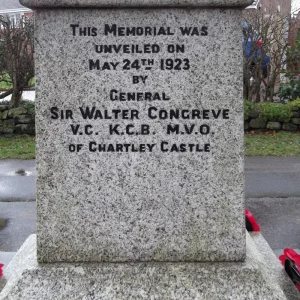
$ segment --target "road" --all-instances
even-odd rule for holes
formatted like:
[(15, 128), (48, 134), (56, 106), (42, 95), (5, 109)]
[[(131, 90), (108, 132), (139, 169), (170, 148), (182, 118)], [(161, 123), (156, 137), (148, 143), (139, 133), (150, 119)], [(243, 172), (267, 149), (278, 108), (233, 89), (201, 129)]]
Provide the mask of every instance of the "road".
[[(30, 201), (35, 200), (35, 179), (36, 173), (34, 160), (0, 160), (0, 202), (3, 201), (7, 202), (8, 201), (12, 202), (25, 201)], [(22, 171), (25, 170), (25, 176), (21, 176), (23, 175)]]
[(300, 157), (289, 157), (285, 158), (267, 157), (246, 157), (245, 164), (245, 178), (246, 206), (256, 218), (259, 225), (260, 225), (262, 234), (277, 255), (281, 254), (284, 248), (294, 248), (300, 254)]
[(281, 198), (290, 197), (300, 197), (300, 157), (285, 157), (281, 158), (273, 157), (246, 157), (245, 162), (245, 186), (246, 198), (283, 197)]
[(25, 161), (19, 160), (0, 160), (0, 242), (0, 259), (2, 256), (2, 262), (6, 262), (12, 256), (2, 252), (16, 252), (24, 242), (29, 235), (36, 232), (36, 214), (35, 191), (35, 181), (36, 173), (34, 160), (29, 160)]
[[(284, 248), (289, 247), (300, 249), (300, 158), (252, 157), (246, 157), (245, 162), (246, 206), (256, 218), (261, 227), (262, 233), (274, 251), (277, 252)], [(17, 251), (29, 234), (34, 233), (36, 229), (35, 224), (36, 215), (35, 198), (35, 161), (18, 161), (4, 160), (0, 162), (0, 229), (1, 227), (1, 218), (3, 228), (0, 232), (0, 251), (11, 252)], [(27, 176), (15, 175), (17, 170), (24, 169)]]

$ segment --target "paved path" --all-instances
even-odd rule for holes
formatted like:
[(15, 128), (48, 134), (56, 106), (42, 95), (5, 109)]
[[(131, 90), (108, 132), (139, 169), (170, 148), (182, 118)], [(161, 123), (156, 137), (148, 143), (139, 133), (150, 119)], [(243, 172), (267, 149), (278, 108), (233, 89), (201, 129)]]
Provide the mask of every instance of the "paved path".
[[(36, 214), (35, 191), (35, 181), (36, 175), (35, 164), (35, 160), (0, 160), (0, 262), (6, 266), (15, 253), (24, 242), (29, 235), (36, 232)], [(24, 177), (15, 173), (21, 170), (25, 171)], [(0, 290), (4, 283), (4, 282), (0, 280)]]
[[(0, 263), (4, 264), (4, 266), (7, 266), (9, 262), (13, 257), (17, 251), (25, 241), (29, 235), (36, 232), (36, 206), (35, 202), (15, 202), (11, 203), (7, 202), (0, 202)], [(4, 286), (6, 282), (0, 278), (0, 291)]]
[(269, 157), (246, 157), (245, 161), (246, 201), (246, 206), (256, 218), (258, 223), (261, 227), (261, 232), (273, 250), (277, 255), (281, 254), (284, 248), (294, 248), (300, 254), (300, 161), (300, 157), (289, 157), (285, 158)]
[(0, 202), (0, 220), (5, 220), (6, 224), (0, 231), (0, 251), (7, 252), (16, 252), (24, 242), (29, 235), (36, 232), (36, 202), (16, 202), (12, 203), (4, 202)]
[(269, 244), (270, 246), (277, 255), (281, 253), (283, 248), (289, 248), (300, 249), (300, 198), (291, 197), (289, 198), (250, 198), (246, 199), (246, 206), (255, 217), (259, 225), (260, 225), (262, 234)]
[(272, 157), (246, 157), (245, 162), (245, 184), (246, 182), (245, 190), (247, 198), (280, 197), (300, 197), (300, 157), (288, 157), (284, 158)]
[[(35, 201), (35, 177), (36, 173), (35, 168), (35, 160), (0, 160), (0, 201)], [(21, 171), (19, 170), (23, 170), (26, 172), (24, 177), (15, 172)]]

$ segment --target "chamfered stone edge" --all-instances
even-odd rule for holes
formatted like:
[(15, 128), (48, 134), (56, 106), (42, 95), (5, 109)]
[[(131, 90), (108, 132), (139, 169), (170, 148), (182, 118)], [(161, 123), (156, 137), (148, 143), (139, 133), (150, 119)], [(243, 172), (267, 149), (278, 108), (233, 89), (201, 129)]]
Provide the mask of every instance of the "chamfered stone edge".
[(163, 6), (178, 7), (190, 6), (195, 7), (245, 7), (253, 3), (253, 0), (100, 0), (60, 0), (62, 1), (54, 0), (20, 0), (20, 3), (25, 6), (31, 8), (47, 8), (70, 7), (80, 7), (84, 8), (93, 7), (153, 7), (165, 7)]

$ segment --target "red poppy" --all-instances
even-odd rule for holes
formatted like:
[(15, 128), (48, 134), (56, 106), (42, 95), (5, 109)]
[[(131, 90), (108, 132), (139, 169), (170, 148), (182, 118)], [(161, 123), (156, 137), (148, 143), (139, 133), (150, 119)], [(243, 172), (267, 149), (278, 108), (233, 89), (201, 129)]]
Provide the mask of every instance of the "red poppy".
[(300, 267), (300, 255), (292, 249), (290, 248), (286, 248), (285, 250), (284, 248), (284, 252), (279, 258), (287, 273), (294, 283), (297, 289), (300, 291), (300, 271), (299, 273)]
[(251, 212), (246, 209), (245, 208), (246, 223), (246, 227), (248, 231), (260, 232), (258, 231), (260, 231), (260, 227), (257, 223), (256, 219), (254, 217), (251, 213)]

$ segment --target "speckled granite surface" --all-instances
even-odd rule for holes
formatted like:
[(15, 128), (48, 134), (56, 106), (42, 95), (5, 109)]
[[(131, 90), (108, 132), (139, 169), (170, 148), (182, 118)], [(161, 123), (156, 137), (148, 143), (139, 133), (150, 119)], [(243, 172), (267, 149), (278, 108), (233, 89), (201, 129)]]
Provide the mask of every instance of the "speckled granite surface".
[[(38, 259), (43, 262), (70, 261), (237, 261), (245, 258), (243, 147), (242, 57), (241, 41), (241, 11), (231, 9), (178, 9), (142, 10), (134, 9), (112, 10), (65, 9), (61, 10), (39, 10), (36, 14), (36, 108), (37, 142), (37, 211)], [(143, 93), (160, 94), (160, 99), (120, 101), (130, 93)], [(115, 45), (122, 53), (95, 53), (97, 44), (101, 52), (101, 45)], [(167, 53), (168, 45), (184, 45), (183, 53)], [(148, 77), (145, 82), (133, 83), (134, 76)], [(66, 119), (65, 110), (69, 110), (72, 118)], [(136, 27), (136, 35), (126, 29)], [(131, 45), (139, 45), (140, 53)], [(183, 34), (187, 30), (191, 35)]]
[(245, 7), (252, 4), (253, 0), (20, 0), (20, 3), (25, 6), (33, 8), (46, 7), (114, 7), (112, 6), (121, 7), (138, 7), (161, 6), (191, 6), (195, 7), (199, 6), (210, 7), (231, 7), (236, 6), (241, 7)]
[[(214, 263), (112, 263), (58, 264), (60, 263), (36, 265), (36, 246), (34, 237), (30, 237), (8, 267), (6, 275), (11, 277), (8, 283), (0, 295), (0, 300), (64, 300), (101, 299), (105, 300), (112, 299), (167, 299), (190, 300), (194, 299), (209, 300), (227, 300), (231, 299), (248, 300), (295, 300), (300, 298), (291, 284), (289, 294), (284, 295), (276, 279), (274, 272), (270, 273), (263, 258), (257, 249), (252, 239), (247, 234), (247, 255), (246, 262)], [(268, 260), (268, 264), (277, 265), (280, 269), (279, 260)], [(272, 252), (269, 248), (265, 255), (272, 257)]]

